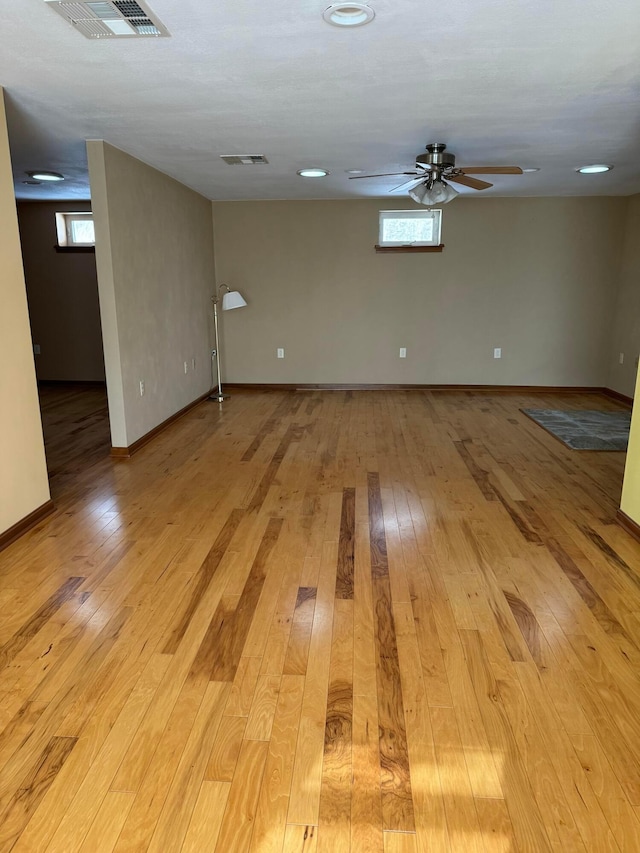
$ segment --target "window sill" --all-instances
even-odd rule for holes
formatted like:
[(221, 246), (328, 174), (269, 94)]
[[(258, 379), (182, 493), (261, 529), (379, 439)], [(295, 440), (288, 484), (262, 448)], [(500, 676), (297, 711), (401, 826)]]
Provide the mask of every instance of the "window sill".
[(436, 246), (381, 246), (376, 243), (375, 248), (376, 253), (426, 253), (442, 252), (444, 248), (444, 243)]
[(56, 252), (61, 253), (95, 253), (95, 246), (63, 246), (55, 245), (54, 248)]

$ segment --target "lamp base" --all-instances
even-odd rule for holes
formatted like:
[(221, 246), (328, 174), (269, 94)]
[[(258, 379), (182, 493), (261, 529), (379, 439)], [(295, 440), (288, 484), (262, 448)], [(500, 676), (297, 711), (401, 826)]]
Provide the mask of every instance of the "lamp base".
[(213, 394), (208, 397), (208, 400), (211, 401), (223, 402), (224, 400), (229, 399), (229, 395), (225, 394), (221, 394), (217, 393), (219, 394)]

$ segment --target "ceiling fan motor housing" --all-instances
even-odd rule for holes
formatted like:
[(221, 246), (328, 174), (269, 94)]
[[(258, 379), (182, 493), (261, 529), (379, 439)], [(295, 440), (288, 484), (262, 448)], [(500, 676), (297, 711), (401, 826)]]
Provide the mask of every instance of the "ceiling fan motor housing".
[(437, 172), (455, 168), (455, 155), (445, 151), (447, 145), (440, 143), (435, 143), (426, 146), (427, 153), (416, 156), (416, 164), (426, 167), (436, 167)]

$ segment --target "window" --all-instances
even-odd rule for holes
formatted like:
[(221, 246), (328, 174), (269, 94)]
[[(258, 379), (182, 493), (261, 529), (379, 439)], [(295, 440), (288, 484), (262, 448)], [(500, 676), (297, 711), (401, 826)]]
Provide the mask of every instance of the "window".
[(429, 210), (400, 210), (380, 211), (379, 218), (379, 246), (384, 247), (433, 246), (440, 246), (441, 220), (442, 210), (427, 209)]
[(93, 217), (91, 212), (68, 213), (56, 213), (56, 225), (58, 242), (58, 246), (70, 248), (75, 247), (91, 247), (95, 245), (95, 237)]

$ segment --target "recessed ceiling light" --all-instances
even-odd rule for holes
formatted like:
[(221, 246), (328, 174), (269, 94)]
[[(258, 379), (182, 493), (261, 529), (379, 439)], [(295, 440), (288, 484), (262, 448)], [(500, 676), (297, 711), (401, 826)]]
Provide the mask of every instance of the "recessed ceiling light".
[(348, 174), (352, 174), (354, 175), (363, 173), (364, 170), (360, 169), (349, 169), (344, 171)]
[(33, 180), (25, 180), (21, 182), (26, 185), (41, 185), (41, 181)]
[(375, 16), (375, 12), (371, 7), (364, 3), (358, 2), (350, 2), (341, 2), (335, 3), (327, 7), (323, 13), (323, 17), (326, 22), (336, 26), (349, 27), (361, 26), (372, 21)]
[(592, 164), (594, 165), (589, 165), (578, 168), (576, 171), (583, 174), (593, 174), (606, 172), (611, 170), (613, 167), (609, 165), (603, 164)]
[(319, 178), (327, 176), (329, 173), (328, 171), (320, 168), (307, 168), (296, 171), (299, 176), (310, 178)]
[(522, 169), (523, 173), (534, 173), (540, 171), (540, 167), (530, 167), (528, 168), (524, 168)]
[(31, 178), (37, 181), (52, 181), (50, 182), (63, 181), (65, 177), (60, 173), (49, 171), (29, 171), (25, 173)]

